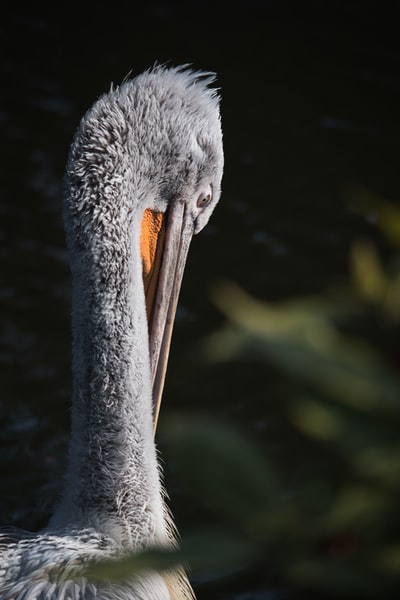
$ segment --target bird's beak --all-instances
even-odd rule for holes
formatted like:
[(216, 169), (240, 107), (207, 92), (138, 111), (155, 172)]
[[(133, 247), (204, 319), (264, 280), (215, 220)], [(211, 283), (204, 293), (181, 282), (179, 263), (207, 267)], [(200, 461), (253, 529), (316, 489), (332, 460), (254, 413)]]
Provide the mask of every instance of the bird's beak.
[(153, 387), (153, 413), (154, 429), (156, 429), (167, 365), (174, 320), (188, 251), (193, 232), (193, 223), (186, 213), (184, 204), (177, 202), (164, 214), (149, 210), (145, 211), (142, 223), (141, 240), (141, 248), (143, 263), (143, 273), (149, 331), (149, 345)]

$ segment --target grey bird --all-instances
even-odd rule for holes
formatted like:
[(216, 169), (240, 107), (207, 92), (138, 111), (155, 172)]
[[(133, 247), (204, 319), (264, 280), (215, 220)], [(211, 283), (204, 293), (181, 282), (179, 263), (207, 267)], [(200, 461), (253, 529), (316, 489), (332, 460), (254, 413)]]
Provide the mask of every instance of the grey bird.
[(65, 176), (64, 220), (72, 274), (73, 378), (71, 432), (67, 469), (62, 493), (48, 526), (38, 534), (5, 529), (0, 534), (0, 600), (123, 599), (162, 600), (194, 597), (185, 573), (179, 569), (171, 573), (147, 572), (121, 583), (89, 581), (83, 572), (86, 564), (154, 547), (170, 547), (176, 544), (173, 524), (165, 504), (154, 437), (178, 296), (191, 237), (205, 226), (219, 198), (223, 167), (223, 149), (218, 97), (212, 73), (195, 72), (186, 66), (168, 68), (158, 65), (101, 96), (83, 118), (72, 143)]

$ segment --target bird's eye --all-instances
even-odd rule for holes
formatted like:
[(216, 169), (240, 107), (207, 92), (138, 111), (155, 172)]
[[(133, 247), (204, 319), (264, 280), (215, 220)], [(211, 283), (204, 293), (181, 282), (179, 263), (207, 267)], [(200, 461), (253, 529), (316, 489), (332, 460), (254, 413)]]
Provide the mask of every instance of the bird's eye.
[(212, 195), (210, 191), (206, 191), (208, 192), (201, 192), (197, 200), (197, 207), (201, 209), (202, 208), (204, 208), (209, 205), (212, 199)]

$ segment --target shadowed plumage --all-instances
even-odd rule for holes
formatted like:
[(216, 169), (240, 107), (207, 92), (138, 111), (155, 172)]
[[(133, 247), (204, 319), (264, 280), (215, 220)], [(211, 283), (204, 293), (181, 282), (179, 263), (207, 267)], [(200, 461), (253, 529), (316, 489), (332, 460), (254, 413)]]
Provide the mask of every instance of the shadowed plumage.
[(68, 462), (64, 490), (48, 526), (38, 534), (4, 530), (0, 537), (0, 600), (89, 599), (168, 599), (193, 597), (184, 573), (178, 572), (165, 576), (152, 572), (120, 585), (89, 583), (78, 571), (91, 561), (152, 547), (174, 545), (173, 530), (164, 502), (153, 432), (158, 413), (173, 320), (182, 274), (191, 235), (202, 229), (219, 199), (223, 165), (222, 138), (217, 93), (210, 86), (214, 76), (180, 68), (156, 67), (102, 96), (82, 119), (72, 145), (65, 178), (64, 219), (72, 273), (73, 379), (72, 424)]

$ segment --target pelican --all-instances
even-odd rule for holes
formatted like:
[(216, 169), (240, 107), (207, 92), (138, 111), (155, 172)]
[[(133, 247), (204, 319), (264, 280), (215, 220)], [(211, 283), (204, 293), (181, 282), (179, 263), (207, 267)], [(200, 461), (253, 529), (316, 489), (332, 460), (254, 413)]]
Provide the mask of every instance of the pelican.
[(186, 66), (168, 68), (158, 65), (102, 95), (82, 119), (72, 143), (66, 169), (64, 192), (64, 221), (72, 275), (73, 380), (70, 446), (63, 489), (47, 528), (36, 534), (4, 529), (0, 536), (0, 600), (80, 600), (95, 599), (166, 600), (194, 598), (187, 576), (180, 570), (168, 574), (149, 571), (123, 582), (90, 581), (82, 569), (93, 561), (117, 557), (155, 547), (172, 547), (177, 541), (166, 506), (154, 438), (179, 290), (191, 237), (205, 226), (220, 196), (223, 162), (222, 136), (219, 111), (219, 98), (212, 73), (196, 72)]

